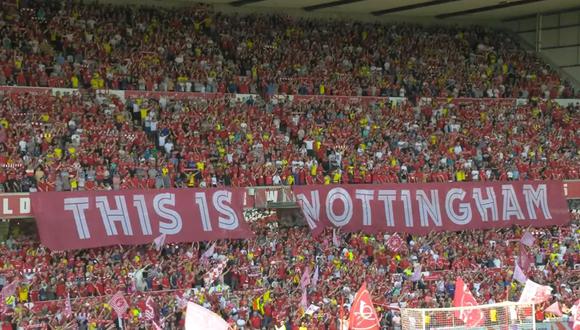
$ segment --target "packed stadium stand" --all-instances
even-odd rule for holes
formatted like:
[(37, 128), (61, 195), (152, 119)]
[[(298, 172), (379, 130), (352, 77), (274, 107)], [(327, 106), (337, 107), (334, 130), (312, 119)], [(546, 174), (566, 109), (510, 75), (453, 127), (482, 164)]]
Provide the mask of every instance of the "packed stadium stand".
[[(207, 4), (171, 9), (48, 1), (0, 2), (0, 191), (4, 194), (97, 193), (110, 191), (268, 187), (429, 184), (466, 184), (580, 180), (580, 103), (559, 101), (576, 97), (574, 87), (535, 55), (523, 50), (508, 32), (481, 27), (390, 25), (297, 18), (280, 15), (235, 15), (220, 13)], [(518, 300), (526, 282), (514, 278), (514, 267), (525, 273), (524, 278), (553, 288), (551, 298), (538, 304), (533, 317), (538, 323), (550, 318), (569, 321), (580, 295), (580, 215), (577, 204), (571, 203), (567, 225), (536, 228), (526, 226), (433, 233), (428, 234), (348, 232), (329, 228), (313, 236), (304, 220), (299, 226), (284, 226), (279, 212), (246, 209), (245, 218), (255, 236), (251, 238), (169, 244), (121, 245), (63, 251), (51, 250), (41, 243), (33, 221), (10, 219), (0, 223), (0, 329), (184, 329), (188, 300), (216, 312), (235, 329), (341, 329), (339, 320), (348, 315), (356, 290), (366, 281), (383, 329), (402, 329), (400, 309), (454, 307), (455, 279), (462, 277), (480, 305)], [(110, 302), (119, 291), (129, 306), (121, 314)], [(447, 325), (445, 319), (434, 317), (417, 329), (433, 329)], [(544, 311), (556, 301), (564, 316)], [(489, 314), (487, 325), (501, 327), (501, 321)], [(535, 239), (527, 246), (519, 242), (530, 232)], [(212, 269), (220, 269), (220, 274), (208, 281)]]

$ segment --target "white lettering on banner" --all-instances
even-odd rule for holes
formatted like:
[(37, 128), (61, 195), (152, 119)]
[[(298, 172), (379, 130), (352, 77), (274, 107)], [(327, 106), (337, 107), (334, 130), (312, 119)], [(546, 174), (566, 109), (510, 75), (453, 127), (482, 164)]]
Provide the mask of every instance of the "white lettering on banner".
[(296, 196), (297, 200), (303, 211), (306, 220), (310, 228), (311, 229), (315, 229), (318, 225), (315, 223), (319, 221), (320, 213), (320, 199), (318, 190), (313, 190), (309, 193), (311, 193), (311, 198), (312, 202), (311, 204), (304, 194), (299, 194)]
[(408, 190), (401, 190), (401, 199), (403, 203), (404, 207), (404, 211), (405, 223), (406, 227), (412, 228), (413, 226), (413, 216), (412, 205), (411, 192)]
[(7, 198), (3, 198), (2, 203), (3, 201), (3, 214), (6, 215), (11, 215), (13, 214), (13, 210), (9, 208), (9, 200)]
[(86, 196), (81, 198), (64, 198), (64, 210), (68, 211), (72, 211), (75, 222), (78, 235), (80, 239), (90, 239), (90, 233), (88, 229), (85, 213), (85, 211), (89, 209), (89, 200)]
[(137, 210), (140, 223), (143, 235), (152, 235), (151, 223), (148, 211), (146, 204), (144, 195), (133, 195), (133, 201), (134, 199), (133, 205)]
[[(329, 191), (326, 200), (326, 211), (328, 218), (334, 225), (339, 227), (348, 224), (352, 218), (353, 212), (353, 205), (352, 200), (347, 190), (343, 188), (334, 188)], [(333, 205), (336, 200), (341, 200), (344, 206), (343, 214), (338, 215), (334, 212)]]
[(537, 219), (535, 208), (540, 208), (543, 214), (545, 219), (552, 219), (552, 217), (548, 205), (547, 190), (547, 186), (544, 184), (539, 184), (536, 190), (534, 190), (533, 186), (526, 183), (523, 187), (523, 193), (525, 197), (528, 214), (530, 219), (535, 220)]
[(508, 221), (513, 215), (519, 220), (524, 220), (524, 216), (520, 205), (519, 204), (515, 191), (512, 185), (502, 185), (503, 204), (502, 217), (504, 221)]
[[(125, 196), (114, 195), (117, 209), (111, 209), (107, 196), (95, 196), (95, 204), (100, 213), (107, 235), (112, 236), (120, 235), (116, 226), (117, 221), (121, 223), (123, 230), (122, 235), (133, 236), (133, 229), (126, 202)], [(153, 196), (151, 201), (155, 218), (159, 221), (158, 229), (161, 234), (174, 235), (181, 233), (184, 221), (178, 211), (174, 210), (177, 201), (175, 193), (161, 193)], [(212, 205), (219, 214), (218, 221), (219, 227), (226, 230), (236, 230), (240, 225), (240, 218), (232, 206), (233, 194), (229, 191), (220, 190), (214, 192), (212, 196)], [(78, 198), (64, 198), (64, 210), (71, 211), (73, 214), (78, 235), (82, 239), (87, 239), (91, 237), (86, 218), (86, 213), (89, 208), (89, 197)], [(137, 194), (132, 196), (134, 206), (137, 212), (141, 229), (143, 235), (154, 235), (151, 219), (145, 195)], [(213, 231), (209, 214), (209, 207), (205, 192), (196, 192), (195, 197), (195, 203), (199, 208), (202, 226), (204, 231)]]
[(424, 190), (417, 190), (416, 195), (416, 199), (419, 205), (419, 210), (421, 226), (425, 227), (429, 227), (429, 219), (430, 217), (433, 221), (436, 227), (442, 227), (442, 220), (439, 199), (438, 190), (432, 189), (431, 192), (431, 200), (430, 202)]
[(394, 220), (393, 203), (396, 199), (396, 191), (394, 190), (379, 190), (378, 195), (378, 200), (380, 200), (384, 202), (384, 206), (387, 226), (392, 227), (394, 227)]
[(173, 235), (179, 233), (182, 228), (182, 219), (180, 215), (174, 210), (166, 208), (166, 204), (174, 207), (176, 202), (175, 198), (175, 194), (163, 193), (164, 194), (159, 194), (154, 197), (153, 202), (154, 209), (157, 215), (162, 218), (171, 221), (169, 222), (164, 222), (160, 221), (159, 228), (160, 233), (169, 235)]
[(29, 214), (31, 211), (31, 202), (29, 197), (24, 197), (19, 199), (19, 208), (20, 214)]
[(363, 219), (363, 226), (372, 226), (372, 211), (370, 201), (374, 199), (374, 190), (361, 189), (357, 189), (355, 193), (356, 199), (360, 199), (362, 203)]
[(266, 192), (266, 201), (269, 202), (277, 202), (278, 200), (278, 190), (269, 190), (267, 191)]
[(445, 206), (446, 211), (447, 215), (452, 222), (459, 225), (465, 225), (472, 221), (472, 211), (471, 207), (469, 203), (459, 203), (459, 214), (455, 212), (453, 206), (453, 202), (457, 199), (462, 200), (465, 198), (466, 192), (462, 189), (457, 188), (453, 188), (447, 192)]
[[(521, 186), (508, 184), (495, 187), (452, 188), (445, 191), (444, 201), (440, 189), (423, 190), (419, 189), (383, 190), (370, 188), (349, 190), (342, 187), (331, 188), (324, 196), (320, 196), (319, 190), (313, 190), (296, 194), (296, 198), (303, 211), (304, 216), (311, 229), (318, 228), (320, 217), (321, 198), (323, 198), (325, 208), (323, 218), (327, 220), (333, 225), (339, 227), (348, 225), (351, 220), (361, 221), (363, 227), (376, 225), (390, 227), (395, 227), (395, 215), (404, 220), (404, 227), (409, 228), (414, 228), (414, 219), (413, 208), (417, 208), (417, 214), (419, 218), (421, 227), (445, 227), (445, 221), (462, 226), (470, 224), (475, 216), (483, 222), (500, 222), (500, 206), (502, 221), (521, 220), (537, 220), (537, 212), (542, 212), (545, 219), (552, 219), (548, 202), (548, 185), (544, 184), (535, 185), (525, 184)], [(381, 223), (381, 213), (373, 213), (375, 207), (384, 209), (385, 223)], [(352, 199), (356, 199), (356, 207), (360, 206), (356, 214)], [(526, 203), (527, 213), (522, 211), (522, 203)], [(395, 214), (395, 206), (399, 206), (400, 214)], [(495, 193), (501, 189), (501, 196)], [(340, 200), (342, 205), (335, 204)], [(474, 212), (475, 207), (479, 214)], [(344, 205), (344, 209), (339, 208)]]
[(212, 231), (212, 227), (209, 215), (209, 210), (205, 193), (201, 192), (199, 192), (195, 194), (195, 199), (196, 205), (197, 203), (199, 207), (203, 230), (207, 232), (208, 231)]
[(116, 209), (111, 209), (108, 200), (107, 196), (100, 196), (96, 197), (96, 206), (99, 210), (108, 236), (112, 236), (119, 235), (115, 223), (116, 222), (120, 222), (122, 226), (123, 232), (125, 235), (132, 236), (133, 234), (132, 228), (126, 203), (124, 196), (116, 195), (114, 198), (118, 208)]
[(232, 198), (232, 193), (229, 191), (218, 191), (213, 194), (213, 203), (217, 211), (224, 217), (220, 216), (218, 218), (218, 226), (223, 229), (234, 230), (239, 227), (239, 220), (237, 215), (230, 205)]
[(474, 188), (472, 195), (475, 201), (476, 205), (481, 217), (483, 222), (487, 222), (489, 220), (487, 211), (490, 210), (492, 215), (492, 221), (499, 221), (498, 211), (495, 190), (491, 187), (487, 187), (486, 191), (488, 198), (486, 199), (484, 198), (482, 193), (481, 188)]

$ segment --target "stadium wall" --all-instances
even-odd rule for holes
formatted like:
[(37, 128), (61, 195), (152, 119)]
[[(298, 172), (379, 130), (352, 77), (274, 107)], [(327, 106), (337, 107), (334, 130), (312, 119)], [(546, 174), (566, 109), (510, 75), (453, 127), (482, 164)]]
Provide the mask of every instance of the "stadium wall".
[(536, 51), (550, 63), (555, 64), (562, 72), (565, 77), (575, 84), (577, 88), (580, 87), (580, 9), (570, 11), (553, 13), (536, 16), (529, 16), (509, 21), (505, 23), (506, 27), (516, 33), (522, 40)]

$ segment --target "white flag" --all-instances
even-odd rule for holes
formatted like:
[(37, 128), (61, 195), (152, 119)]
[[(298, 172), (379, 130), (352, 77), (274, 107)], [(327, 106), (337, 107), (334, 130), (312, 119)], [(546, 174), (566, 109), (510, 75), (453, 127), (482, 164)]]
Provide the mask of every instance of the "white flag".
[(158, 237), (154, 239), (153, 243), (157, 251), (160, 251), (164, 244), (165, 244), (166, 234), (164, 233), (158, 236)]
[(230, 325), (217, 314), (203, 307), (192, 302), (188, 302), (187, 307), (185, 322), (185, 330), (227, 330)]

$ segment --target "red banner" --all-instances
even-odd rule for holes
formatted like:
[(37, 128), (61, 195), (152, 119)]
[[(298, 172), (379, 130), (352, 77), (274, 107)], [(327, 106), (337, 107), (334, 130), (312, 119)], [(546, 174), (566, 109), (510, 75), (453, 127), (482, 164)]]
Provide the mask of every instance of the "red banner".
[(32, 208), (42, 243), (53, 250), (64, 250), (107, 246), (121, 244), (126, 245), (145, 244), (150, 243), (161, 234), (167, 234), (166, 243), (205, 241), (220, 239), (236, 239), (249, 238), (253, 235), (243, 217), (243, 199), (244, 189), (172, 189), (153, 191), (92, 191), (67, 193), (57, 192), (31, 193)]
[(7, 193), (5, 194), (0, 194), (1, 209), (0, 210), (0, 218), (28, 218), (32, 217), (31, 210), (31, 204), (30, 197), (28, 193)]
[(318, 186), (295, 186), (293, 190), (306, 220), (314, 235), (318, 235), (325, 227), (339, 227), (348, 232), (360, 231), (374, 233), (381, 231), (392, 232), (406, 232), (416, 234), (426, 234), (433, 231), (458, 231), (472, 229), (486, 229), (507, 227), (515, 225), (540, 227), (555, 225), (563, 225), (569, 223), (569, 212), (563, 189), (562, 182), (546, 182), (542, 181), (524, 182), (414, 184)]

